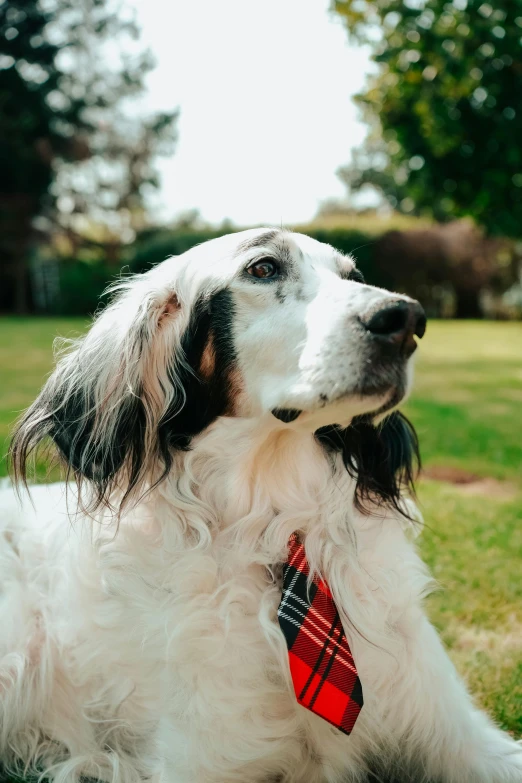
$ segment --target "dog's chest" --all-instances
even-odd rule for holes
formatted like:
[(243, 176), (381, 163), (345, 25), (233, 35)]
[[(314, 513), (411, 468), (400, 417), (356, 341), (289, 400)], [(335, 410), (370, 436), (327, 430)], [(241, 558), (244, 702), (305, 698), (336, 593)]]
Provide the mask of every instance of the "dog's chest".
[(186, 629), (186, 633), (175, 648), (176, 670), (182, 677), (186, 673), (190, 680), (195, 666), (201, 669), (214, 669), (221, 682), (222, 687), (236, 689), (242, 685), (248, 688), (263, 689), (263, 680), (283, 687), (283, 674), (280, 657), (282, 638), (277, 620), (277, 610), (281, 596), (281, 586), (265, 566), (258, 564), (244, 565), (239, 559), (221, 558), (219, 552), (214, 551), (211, 557), (194, 558), (190, 574), (179, 586), (179, 598), (173, 602), (172, 625)]
[[(217, 689), (260, 688), (263, 680), (273, 683), (277, 680), (282, 688), (284, 674), (281, 664), (281, 647), (284, 643), (277, 620), (277, 610), (281, 596), (281, 585), (277, 577), (280, 568), (269, 569), (261, 563), (246, 563), (240, 552), (232, 554), (227, 546), (215, 545), (206, 549), (190, 548), (173, 552), (133, 535), (110, 544), (99, 554), (103, 591), (98, 613), (117, 618), (127, 653), (156, 664), (172, 697), (186, 686), (189, 692), (196, 678), (200, 687), (208, 687), (209, 693)], [(208, 676), (208, 685), (202, 684)]]
[[(324, 536), (324, 555), (330, 552), (328, 578), (338, 603), (363, 684), (366, 702), (353, 735), (348, 739), (297, 704), (289, 674), (288, 651), (276, 617), (281, 597), (280, 566), (269, 567), (259, 551), (231, 547), (226, 538), (213, 540), (208, 547), (173, 547), (168, 543), (147, 542), (146, 535), (127, 538), (124, 534), (107, 548), (100, 564), (103, 573), (104, 595), (100, 611), (118, 621), (121, 637), (117, 640), (113, 623), (107, 643), (125, 653), (127, 671), (136, 679), (132, 699), (158, 717), (168, 737), (196, 743), (208, 730), (218, 747), (224, 746), (232, 757), (264, 758), (267, 765), (277, 767), (283, 757), (312, 752), (320, 757), (327, 745), (329, 764), (347, 765), (350, 752), (362, 752), (372, 719), (373, 704), (389, 680), (388, 670), (396, 658), (378, 651), (391, 644), (390, 628), (396, 641), (402, 633), (397, 622), (416, 590), (409, 577), (412, 553), (397, 525), (365, 524), (355, 539), (338, 529), (334, 537)], [(350, 621), (371, 641), (352, 635)]]
[[(277, 611), (281, 598), (281, 562), (269, 566), (255, 554), (235, 551), (225, 539), (205, 548), (189, 548), (172, 553), (163, 548), (132, 542), (132, 552), (118, 554), (111, 546), (103, 564), (105, 601), (118, 604), (110, 614), (119, 617), (126, 644), (131, 641), (137, 656), (144, 656), (164, 668), (167, 687), (173, 697), (181, 690), (186, 696), (195, 681), (210, 693), (247, 690), (258, 694), (266, 690), (285, 698), (294, 697), (289, 685), (287, 647), (277, 619)], [(371, 541), (360, 537), (362, 548), (354, 559), (352, 545), (336, 546), (336, 558), (332, 563), (333, 588), (339, 599), (341, 614), (356, 621), (363, 607), (366, 616), (371, 611), (372, 630), (380, 630), (395, 613), (391, 596), (384, 593), (398, 561), (393, 555), (390, 535), (381, 547), (378, 538), (370, 535)], [(395, 589), (395, 601), (403, 598)], [(133, 561), (132, 573), (127, 566)], [(116, 548), (121, 551), (121, 538)]]

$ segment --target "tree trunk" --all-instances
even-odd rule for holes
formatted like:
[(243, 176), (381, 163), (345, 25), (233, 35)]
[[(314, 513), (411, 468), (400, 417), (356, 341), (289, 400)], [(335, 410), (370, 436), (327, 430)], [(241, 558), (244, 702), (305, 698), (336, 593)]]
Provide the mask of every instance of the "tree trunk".
[(0, 257), (2, 258), (0, 306), (2, 310), (19, 315), (24, 315), (30, 311), (32, 302), (29, 274), (29, 253), (33, 239), (32, 220), (35, 210), (35, 204), (34, 199), (24, 193), (0, 194)]
[(34, 200), (25, 194), (0, 194), (0, 256), (2, 260), (2, 267), (0, 275), (0, 283), (2, 287), (0, 299), (0, 309), (19, 314), (25, 314), (29, 312), (31, 305), (31, 298), (29, 274), (29, 254), (32, 238), (32, 220), (34, 209)]

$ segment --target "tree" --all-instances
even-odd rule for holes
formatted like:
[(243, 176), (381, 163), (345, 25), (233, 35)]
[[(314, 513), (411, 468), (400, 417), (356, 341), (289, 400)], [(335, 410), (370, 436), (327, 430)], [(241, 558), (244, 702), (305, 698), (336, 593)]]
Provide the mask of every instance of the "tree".
[(22, 312), (29, 308), (28, 252), (35, 230), (44, 231), (59, 223), (70, 231), (80, 231), (86, 223), (82, 216), (102, 222), (115, 234), (128, 231), (141, 215), (147, 187), (157, 186), (154, 155), (171, 149), (175, 138), (176, 111), (136, 120), (131, 113), (132, 100), (143, 92), (145, 76), (153, 65), (149, 54), (137, 50), (138, 28), (117, 0), (0, 0), (0, 241), (1, 266), (0, 273), (1, 306)]
[(342, 168), (340, 175), (350, 188), (357, 189), (369, 184), (380, 190), (391, 204), (403, 212), (429, 214), (442, 221), (469, 215), (491, 233), (509, 236), (522, 236), (522, 37), (522, 0), (505, 0), (500, 4), (473, 0), (334, 0), (335, 10), (342, 16), (351, 35), (371, 45), (377, 72), (370, 78), (367, 90), (357, 97), (371, 130), (363, 148), (354, 154), (352, 165)]

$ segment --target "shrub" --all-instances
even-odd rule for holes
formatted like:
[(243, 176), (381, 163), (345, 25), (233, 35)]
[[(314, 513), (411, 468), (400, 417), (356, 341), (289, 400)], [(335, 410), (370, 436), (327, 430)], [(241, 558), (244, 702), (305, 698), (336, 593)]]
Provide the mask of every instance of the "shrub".
[(88, 262), (71, 259), (62, 259), (59, 265), (59, 295), (50, 307), (50, 313), (57, 315), (92, 315), (103, 303), (101, 297), (107, 285), (115, 279), (119, 272), (119, 267), (111, 267), (104, 263), (96, 262)]
[(146, 232), (139, 237), (130, 249), (128, 256), (128, 266), (130, 271), (134, 273), (140, 273), (145, 271), (169, 257), (180, 255), (195, 246), (231, 232), (230, 229), (190, 229), (171, 231)]

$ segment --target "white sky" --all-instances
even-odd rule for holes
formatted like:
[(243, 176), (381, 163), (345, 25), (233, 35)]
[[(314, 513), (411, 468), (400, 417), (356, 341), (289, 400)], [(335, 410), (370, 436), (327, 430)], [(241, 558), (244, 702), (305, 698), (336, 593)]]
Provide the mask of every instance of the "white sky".
[(163, 188), (153, 202), (167, 220), (182, 211), (198, 207), (204, 219), (215, 223), (227, 218), (240, 225), (260, 223), (292, 223), (312, 218), (321, 199), (345, 196), (345, 190), (335, 175), (336, 169), (350, 158), (350, 149), (360, 143), (367, 132), (350, 97), (361, 89), (370, 67), (367, 49), (349, 44), (341, 22), (327, 12), (330, 0), (144, 0), (133, 0), (142, 30), (141, 44), (151, 48), (158, 65), (148, 78), (147, 109), (165, 109), (180, 106), (179, 140), (174, 157), (159, 160)]

